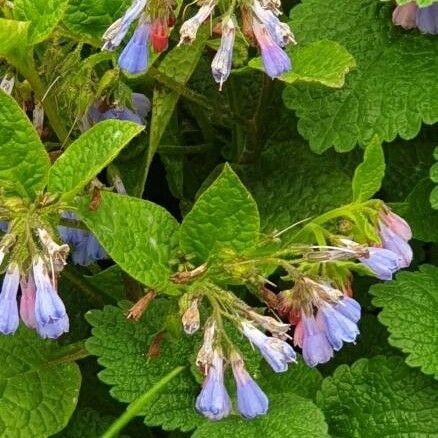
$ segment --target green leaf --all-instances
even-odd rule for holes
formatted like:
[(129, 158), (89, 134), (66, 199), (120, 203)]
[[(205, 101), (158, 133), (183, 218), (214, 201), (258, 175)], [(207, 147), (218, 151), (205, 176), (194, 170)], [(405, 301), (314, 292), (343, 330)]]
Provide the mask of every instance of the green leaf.
[[(154, 338), (165, 326), (165, 321), (169, 314), (173, 315), (177, 311), (163, 298), (155, 299), (139, 322), (127, 320), (125, 315), (131, 303), (120, 303), (120, 308), (107, 306), (102, 310), (89, 311), (87, 319), (93, 327), (93, 337), (87, 341), (87, 350), (99, 357), (98, 361), (105, 368), (99, 375), (100, 379), (107, 384), (112, 386), (111, 395), (118, 400), (127, 403), (132, 402), (149, 389), (176, 366), (187, 365), (194, 348), (194, 338), (187, 336), (175, 339), (166, 333), (160, 345), (160, 353), (158, 357), (148, 358), (147, 353)], [(204, 420), (194, 409), (195, 398), (201, 388), (188, 369), (174, 379), (170, 389), (160, 394), (154, 402), (146, 408), (146, 425), (160, 425), (166, 430), (180, 429), (184, 431), (191, 430)]]
[(362, 0), (340, 0), (332, 3), (322, 0), (305, 0), (292, 10), (292, 25), (300, 45), (323, 39), (333, 40), (344, 46), (354, 57), (358, 68), (347, 77), (345, 86), (340, 91), (309, 86), (286, 87), (283, 97), (286, 106), (295, 110), (300, 119), (299, 131), (309, 142), (313, 151), (320, 152), (332, 147), (339, 151), (350, 151), (357, 143), (366, 144), (376, 133), (382, 141), (391, 141), (398, 135), (405, 139), (412, 139), (418, 134), (422, 123), (432, 124), (438, 121), (438, 83), (435, 78), (438, 67), (438, 46), (435, 40), (416, 32), (407, 32), (393, 25), (391, 18), (392, 6), (390, 2)]
[[(46, 185), (48, 172), (50, 165), (49, 157), (35, 130), (26, 115), (20, 108), (13, 98), (0, 91), (0, 184), (5, 187), (7, 191), (26, 197), (33, 198), (36, 192), (42, 191)], [(0, 21), (0, 30), (2, 24)]]
[(333, 376), (325, 379), (317, 398), (319, 407), (323, 410), (329, 427), (330, 435), (334, 437), (377, 437), (381, 438), (410, 436), (415, 437), (430, 437), (436, 434), (438, 426), (437, 382), (406, 366), (402, 359), (378, 356), (371, 359), (361, 359), (350, 367), (343, 365), (336, 370)]
[(76, 410), (66, 428), (53, 438), (100, 438), (102, 435), (111, 424), (113, 422), (114, 418), (110, 416), (103, 416), (101, 413), (90, 408), (83, 408)]
[[(354, 59), (346, 49), (334, 41), (323, 40), (314, 42), (304, 46), (299, 45), (287, 50), (292, 61), (293, 69), (289, 72), (279, 77), (280, 80), (288, 84), (293, 84), (297, 82), (320, 84), (330, 87), (339, 88), (343, 86), (348, 72), (355, 68), (356, 64)], [(248, 65), (253, 68), (264, 71), (263, 64), (260, 57), (251, 59)]]
[(438, 211), (433, 209), (429, 201), (429, 197), (434, 185), (430, 179), (426, 178), (418, 182), (418, 183), (406, 199), (407, 207), (403, 212), (404, 218), (407, 220), (411, 227), (415, 238), (424, 241), (438, 242), (438, 228), (436, 225), (438, 222)]
[(15, 51), (20, 50), (27, 44), (27, 36), (29, 28), (30, 23), (0, 18), (0, 39), (1, 43), (0, 48), (0, 58), (5, 56), (8, 60)]
[(171, 294), (177, 293), (175, 286), (168, 280), (171, 274), (170, 263), (177, 240), (178, 223), (165, 209), (151, 202), (107, 192), (101, 192), (101, 203), (97, 211), (91, 211), (88, 207), (89, 201), (86, 197), (81, 200), (80, 213), (87, 226), (101, 243), (105, 250), (121, 268), (133, 277), (144, 284), (161, 292)]
[(438, 210), (438, 188), (436, 185), (432, 190), (431, 194), (430, 195), (430, 202), (433, 209)]
[[(436, 0), (415, 0), (418, 6), (421, 7), (426, 7), (431, 5), (436, 2), (438, 1)], [(408, 3), (409, 3), (413, 0), (396, 0), (397, 4), (402, 5)]]
[[(184, 86), (190, 78), (198, 63), (203, 52), (209, 34), (205, 28), (199, 31), (195, 41), (192, 45), (176, 47), (169, 52), (161, 63), (158, 69), (160, 76), (163, 74), (162, 82), (169, 81), (176, 84), (180, 87), (184, 88)], [(160, 84), (154, 89), (152, 105), (152, 116), (150, 132), (149, 145), (146, 160), (146, 175), (154, 156), (159, 147), (160, 141), (176, 107), (180, 95), (177, 91), (173, 91)]]
[(131, 0), (107, 0), (103, 1), (87, 0), (70, 0), (66, 11), (64, 17), (63, 21), (68, 30), (76, 35), (79, 39), (99, 45), (101, 37), (108, 27), (117, 19), (122, 16), (131, 3)]
[[(322, 156), (318, 156), (310, 152), (306, 143), (298, 138), (271, 145), (261, 156), (259, 161), (254, 165), (237, 167), (237, 172), (256, 200), (259, 208), (263, 231), (268, 233), (274, 230), (281, 230), (297, 222), (323, 213), (331, 209), (348, 203), (351, 199), (351, 179), (347, 171), (346, 158), (334, 153), (327, 153)], [(288, 234), (284, 236), (285, 241), (295, 233), (292, 229)]]
[(273, 438), (295, 438), (299, 437), (312, 438), (323, 438), (328, 437), (326, 424), (322, 413), (311, 401), (298, 396), (294, 394), (284, 393), (270, 396), (270, 409), (267, 415), (249, 421), (237, 416), (230, 417), (217, 422), (208, 421), (202, 424), (191, 437), (196, 438), (209, 438), (213, 437), (230, 438), (253, 438), (257, 436)]
[(2, 395), (0, 399), (0, 435), (6, 437), (47, 437), (59, 431), (65, 427), (76, 406), (81, 380), (79, 368), (75, 363), (63, 363), (58, 357), (60, 350), (57, 344), (52, 341), (40, 339), (35, 332), (25, 328), (21, 328), (14, 336), (0, 336), (0, 351), (3, 358), (2, 365), (0, 369), (0, 385)]
[(395, 280), (372, 286), (370, 293), (374, 295), (373, 304), (383, 308), (379, 316), (379, 320), (388, 327), (390, 333), (389, 342), (396, 347), (409, 354), (405, 361), (411, 366), (420, 366), (423, 372), (427, 374), (433, 374), (438, 378), (438, 333), (436, 329), (438, 322), (438, 268), (424, 264), (418, 272), (402, 272), (398, 274)]
[(14, 15), (17, 19), (30, 22), (28, 38), (29, 43), (36, 44), (49, 37), (62, 18), (68, 3), (68, 0), (14, 0)]
[(258, 380), (261, 387), (265, 389), (270, 398), (272, 394), (278, 394), (291, 393), (306, 398), (315, 399), (317, 392), (320, 388), (322, 381), (321, 373), (315, 368), (311, 368), (306, 365), (302, 359), (295, 364), (290, 365), (288, 371), (284, 373), (277, 373), (273, 372), (272, 368), (265, 363), (261, 368), (261, 375)]
[(193, 254), (197, 256), (198, 261), (205, 261), (214, 250), (222, 246), (239, 251), (243, 251), (252, 247), (256, 244), (258, 239), (260, 222), (256, 203), (250, 194), (230, 167), (226, 165), (219, 176), (200, 196), (191, 210), (184, 219), (180, 229), (180, 245), (187, 254)]
[(106, 120), (96, 125), (84, 133), (74, 142), (69, 147), (53, 165), (49, 171), (48, 191), (53, 193), (60, 192), (64, 199), (69, 199), (83, 189), (85, 185), (113, 160), (124, 146), (143, 130), (143, 126), (136, 123), (116, 120)]
[(353, 197), (353, 201), (362, 202), (369, 199), (380, 189), (383, 178), (385, 174), (385, 160), (383, 150), (379, 140), (376, 135), (366, 147), (363, 162), (357, 167), (352, 181)]

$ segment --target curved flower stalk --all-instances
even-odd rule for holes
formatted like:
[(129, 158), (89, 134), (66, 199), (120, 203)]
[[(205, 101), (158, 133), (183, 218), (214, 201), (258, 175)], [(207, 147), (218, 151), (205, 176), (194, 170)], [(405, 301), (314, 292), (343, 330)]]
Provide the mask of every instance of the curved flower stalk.
[(166, 50), (168, 46), (168, 40), (170, 28), (173, 23), (173, 0), (133, 0), (131, 5), (122, 17), (115, 21), (106, 31), (103, 36), (103, 50), (112, 51), (119, 47), (127, 34), (132, 24), (137, 21), (137, 26), (129, 41), (119, 56), (119, 66), (126, 73), (132, 75), (140, 75), (147, 71), (149, 60), (149, 47), (150, 45), (156, 54)]

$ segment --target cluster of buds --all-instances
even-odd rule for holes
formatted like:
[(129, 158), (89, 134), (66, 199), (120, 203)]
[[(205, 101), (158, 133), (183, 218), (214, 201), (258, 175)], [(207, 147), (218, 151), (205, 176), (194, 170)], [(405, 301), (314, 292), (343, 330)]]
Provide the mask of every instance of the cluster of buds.
[[(37, 241), (33, 242), (38, 250), (26, 267), (15, 261), (13, 256), (17, 240), (12, 228), (12, 232), (7, 231), (0, 243), (0, 265), (10, 255), (5, 274), (0, 295), (0, 332), (6, 335), (12, 334), (18, 329), (20, 316), (24, 324), (30, 328), (35, 329), (42, 338), (55, 339), (69, 330), (69, 321), (64, 304), (57, 291), (57, 275), (63, 268), (69, 252), (69, 245), (58, 245), (52, 238), (48, 231), (41, 227), (36, 228)], [(20, 288), (21, 295), (18, 301), (18, 294)]]
[(355, 256), (376, 275), (376, 277), (382, 280), (391, 280), (395, 272), (410, 265), (413, 257), (412, 249), (408, 242), (412, 237), (411, 229), (405, 220), (390, 210), (386, 205), (380, 213), (377, 227), (380, 239), (380, 246), (365, 247), (357, 243), (347, 239), (340, 239), (340, 242), (345, 246), (333, 251), (339, 255), (344, 251)]
[(132, 36), (127, 44), (120, 54), (118, 62), (121, 69), (126, 73), (133, 75), (143, 74), (147, 69), (149, 61), (149, 45), (151, 45), (155, 53), (160, 53), (166, 50), (168, 46), (169, 28), (173, 26), (174, 18), (172, 9), (173, 3), (171, 0), (160, 1), (152, 0), (133, 0), (131, 5), (122, 17), (112, 23), (103, 36), (103, 50), (112, 51), (119, 47), (130, 28), (133, 22), (137, 21), (137, 26)]
[(429, 34), (438, 34), (438, 5), (437, 3), (424, 7), (419, 7), (415, 1), (410, 2), (396, 7), (393, 12), (392, 20), (395, 25), (400, 26), (407, 30), (418, 28), (422, 33)]
[[(202, 389), (196, 401), (196, 409), (209, 419), (218, 420), (231, 414), (232, 404), (224, 383), (224, 372), (225, 366), (230, 363), (236, 385), (237, 403), (237, 409), (244, 418), (254, 418), (267, 413), (269, 403), (266, 395), (247, 371), (242, 356), (237, 350), (224, 331), (221, 316), (216, 313), (207, 320), (204, 328), (203, 342), (197, 356), (196, 363), (205, 377)], [(231, 306), (235, 311), (233, 322), (241, 333), (246, 337), (251, 344), (257, 348), (262, 356), (275, 372), (286, 372), (289, 364), (296, 361), (296, 353), (287, 341), (290, 325), (281, 322), (272, 317), (261, 315), (235, 297), (233, 297)], [(199, 328), (200, 324), (198, 305), (200, 301), (199, 297), (192, 297), (184, 301), (185, 311), (182, 318), (183, 327), (187, 333), (192, 334)], [(271, 335), (266, 335), (261, 329), (269, 331)], [(232, 297), (229, 293), (227, 298)]]
[[(273, 79), (292, 69), (290, 58), (283, 49), (290, 43), (295, 44), (295, 39), (288, 25), (280, 21), (278, 17), (280, 13), (280, 1), (252, 0), (248, 6), (248, 1), (241, 5), (242, 29), (250, 41), (256, 42), (260, 50), (266, 74)], [(220, 89), (229, 76), (232, 68), (233, 48), (238, 20), (233, 9), (223, 17), (221, 27), (221, 43), (211, 65), (213, 78), (219, 84)], [(191, 44), (195, 39), (199, 28), (213, 13), (217, 0), (207, 0), (203, 2), (195, 15), (183, 23), (180, 29), (180, 44)]]

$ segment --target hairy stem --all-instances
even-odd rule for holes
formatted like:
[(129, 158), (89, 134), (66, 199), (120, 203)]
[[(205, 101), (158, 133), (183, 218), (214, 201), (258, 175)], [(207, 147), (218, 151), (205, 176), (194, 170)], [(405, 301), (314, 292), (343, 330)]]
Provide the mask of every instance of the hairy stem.
[(186, 368), (184, 366), (177, 367), (165, 376), (150, 389), (133, 402), (123, 414), (118, 418), (112, 424), (102, 436), (102, 438), (109, 438), (116, 437), (127, 424), (144, 409), (148, 402), (149, 402), (158, 394), (178, 375)]

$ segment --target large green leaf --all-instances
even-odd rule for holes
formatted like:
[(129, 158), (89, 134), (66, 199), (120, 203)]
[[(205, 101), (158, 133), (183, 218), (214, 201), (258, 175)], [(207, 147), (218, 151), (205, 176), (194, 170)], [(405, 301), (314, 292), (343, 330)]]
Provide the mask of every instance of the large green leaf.
[(438, 268), (427, 265), (422, 265), (419, 272), (400, 272), (395, 280), (375, 285), (369, 290), (375, 297), (372, 304), (384, 308), (379, 315), (379, 320), (388, 327), (390, 333), (389, 342), (403, 351), (409, 354), (405, 362), (412, 366), (420, 366), (423, 372), (434, 375), (438, 377), (438, 332), (436, 328), (438, 324)]
[(91, 42), (97, 45), (100, 45), (100, 39), (106, 30), (117, 18), (121, 17), (130, 4), (131, 0), (103, 0), (99, 1), (91, 0), (70, 0), (63, 21), (68, 30), (76, 34), (78, 38)]
[(301, 85), (286, 88), (283, 96), (285, 104), (296, 111), (300, 119), (299, 132), (309, 140), (313, 151), (321, 152), (332, 146), (339, 151), (350, 151), (357, 143), (366, 144), (375, 133), (383, 141), (391, 141), (398, 135), (408, 140), (418, 135), (422, 122), (432, 124), (438, 120), (438, 83), (435, 78), (438, 67), (438, 46), (433, 38), (422, 35), (418, 32), (407, 32), (393, 25), (391, 19), (392, 5), (388, 2), (380, 2), (376, 0), (339, 0), (335, 2), (327, 2), (323, 0), (305, 0), (292, 10), (292, 26), (300, 43), (305, 44), (322, 39), (334, 40), (343, 45), (354, 57), (357, 63), (357, 69), (347, 76), (345, 87), (340, 90), (333, 90)]
[[(256, 200), (259, 208), (263, 232), (270, 232), (283, 229), (301, 220), (318, 215), (324, 212), (347, 203), (351, 201), (351, 178), (348, 172), (346, 157), (339, 158), (338, 154), (332, 153), (327, 153), (322, 156), (318, 156), (310, 152), (305, 142), (297, 138), (289, 141), (274, 144), (262, 154), (258, 163), (250, 166), (244, 166), (237, 168), (238, 173)], [(285, 238), (294, 234), (292, 230)]]
[(189, 359), (193, 353), (194, 345), (194, 338), (187, 336), (175, 339), (166, 333), (160, 345), (160, 354), (156, 357), (150, 358), (146, 355), (156, 335), (165, 328), (167, 318), (177, 312), (164, 298), (155, 299), (139, 322), (125, 319), (130, 303), (120, 303), (120, 307), (107, 306), (102, 310), (96, 310), (88, 312), (87, 319), (93, 326), (93, 336), (87, 343), (87, 349), (94, 355), (98, 356), (98, 361), (105, 369), (98, 375), (102, 381), (112, 386), (111, 395), (119, 401), (130, 403), (149, 389), (176, 366), (187, 365), (188, 369), (173, 380), (169, 390), (160, 394), (154, 403), (147, 406), (145, 422), (150, 425), (161, 425), (165, 430), (180, 429), (184, 431), (192, 430), (203, 420), (194, 409), (195, 397), (201, 388), (189, 371)]
[(374, 137), (365, 150), (363, 162), (357, 167), (352, 181), (353, 195), (353, 200), (359, 202), (365, 201), (371, 198), (380, 188), (385, 172), (385, 159), (381, 143), (377, 137)]
[(12, 55), (18, 50), (21, 50), (27, 43), (27, 37), (30, 23), (21, 21), (11, 20), (0, 18), (0, 58), (3, 57), (9, 58)]
[[(431, 5), (434, 3), (438, 1), (436, 0), (415, 0), (418, 6), (422, 7), (426, 7)], [(402, 5), (408, 3), (409, 3), (413, 0), (396, 0), (397, 4)]]
[(38, 43), (49, 37), (63, 16), (69, 0), (14, 0), (14, 15), (17, 19), (30, 22), (29, 35), (28, 33), (29, 43), (34, 44)]
[(406, 199), (407, 204), (406, 208), (402, 213), (411, 226), (414, 237), (420, 240), (427, 241), (438, 242), (438, 227), (436, 226), (438, 222), (438, 211), (433, 209), (429, 200), (430, 194), (433, 189), (434, 185), (428, 177), (418, 182)]
[[(184, 87), (195, 69), (203, 52), (209, 34), (206, 29), (202, 29), (198, 34), (196, 40), (192, 45), (176, 47), (169, 52), (159, 66), (159, 75), (164, 75), (162, 82), (170, 81), (176, 83), (177, 87)], [(161, 83), (155, 86), (152, 104), (152, 116), (150, 132), (149, 145), (146, 160), (146, 171), (148, 170), (154, 156), (159, 147), (160, 141), (176, 107), (180, 94), (176, 91), (167, 88)]]
[(33, 198), (36, 192), (43, 190), (46, 184), (50, 161), (45, 149), (31, 123), (24, 112), (20, 108), (13, 98), (0, 91), (0, 183), (6, 190), (25, 197)]
[(63, 198), (68, 199), (77, 193), (108, 164), (112, 161), (126, 144), (143, 130), (143, 126), (136, 123), (116, 120), (106, 120), (96, 125), (82, 135), (74, 142), (69, 147), (54, 164), (49, 171), (48, 190), (53, 193), (62, 193)]
[(60, 350), (55, 342), (41, 340), (35, 332), (22, 328), (13, 336), (0, 336), (0, 351), (3, 359), (0, 371), (0, 386), (1, 390), (0, 407), (0, 435), (6, 437), (48, 437), (64, 428), (76, 406), (81, 381), (81, 377), (78, 366), (74, 363), (63, 363), (57, 356)]
[(323, 381), (322, 388), (317, 398), (319, 407), (323, 410), (329, 426), (330, 436), (347, 438), (356, 437), (402, 437), (406, 436), (419, 437), (430, 437), (435, 435), (438, 428), (438, 408), (437, 397), (438, 383), (405, 365), (402, 359), (379, 356), (371, 359), (361, 359), (350, 367), (343, 365), (338, 368), (332, 377), (328, 377)]
[(257, 436), (273, 438), (295, 438), (299, 437), (312, 438), (323, 438), (328, 437), (327, 428), (322, 412), (309, 400), (296, 395), (292, 393), (284, 393), (282, 394), (275, 394), (270, 397), (270, 410), (267, 415), (249, 421), (237, 416), (230, 417), (217, 422), (205, 422), (198, 428), (192, 436), (194, 438), (209, 438), (213, 437), (230, 438), (253, 438)]
[(120, 267), (133, 277), (147, 286), (156, 289), (160, 292), (172, 294), (176, 292), (175, 286), (168, 280), (171, 274), (170, 261), (174, 256), (173, 251), (177, 241), (178, 222), (164, 209), (152, 202), (102, 191), (100, 207), (96, 211), (92, 211), (88, 208), (89, 200), (85, 198), (81, 199), (80, 213), (84, 221), (108, 253)]
[[(297, 82), (321, 84), (330, 87), (339, 88), (343, 86), (345, 81), (345, 77), (349, 71), (355, 68), (356, 64), (354, 59), (344, 47), (334, 41), (322, 40), (303, 46), (300, 45), (289, 48), (287, 53), (291, 56), (293, 67), (291, 71), (282, 75), (279, 79), (288, 84), (292, 84)], [(264, 71), (263, 64), (261, 58), (254, 58), (249, 62), (249, 66), (259, 70)]]
[(251, 248), (256, 244), (258, 239), (260, 222), (256, 203), (250, 194), (230, 167), (226, 165), (219, 176), (200, 196), (191, 210), (185, 217), (180, 229), (180, 245), (186, 253), (196, 255), (198, 261), (205, 261), (214, 250), (222, 246), (239, 251)]

